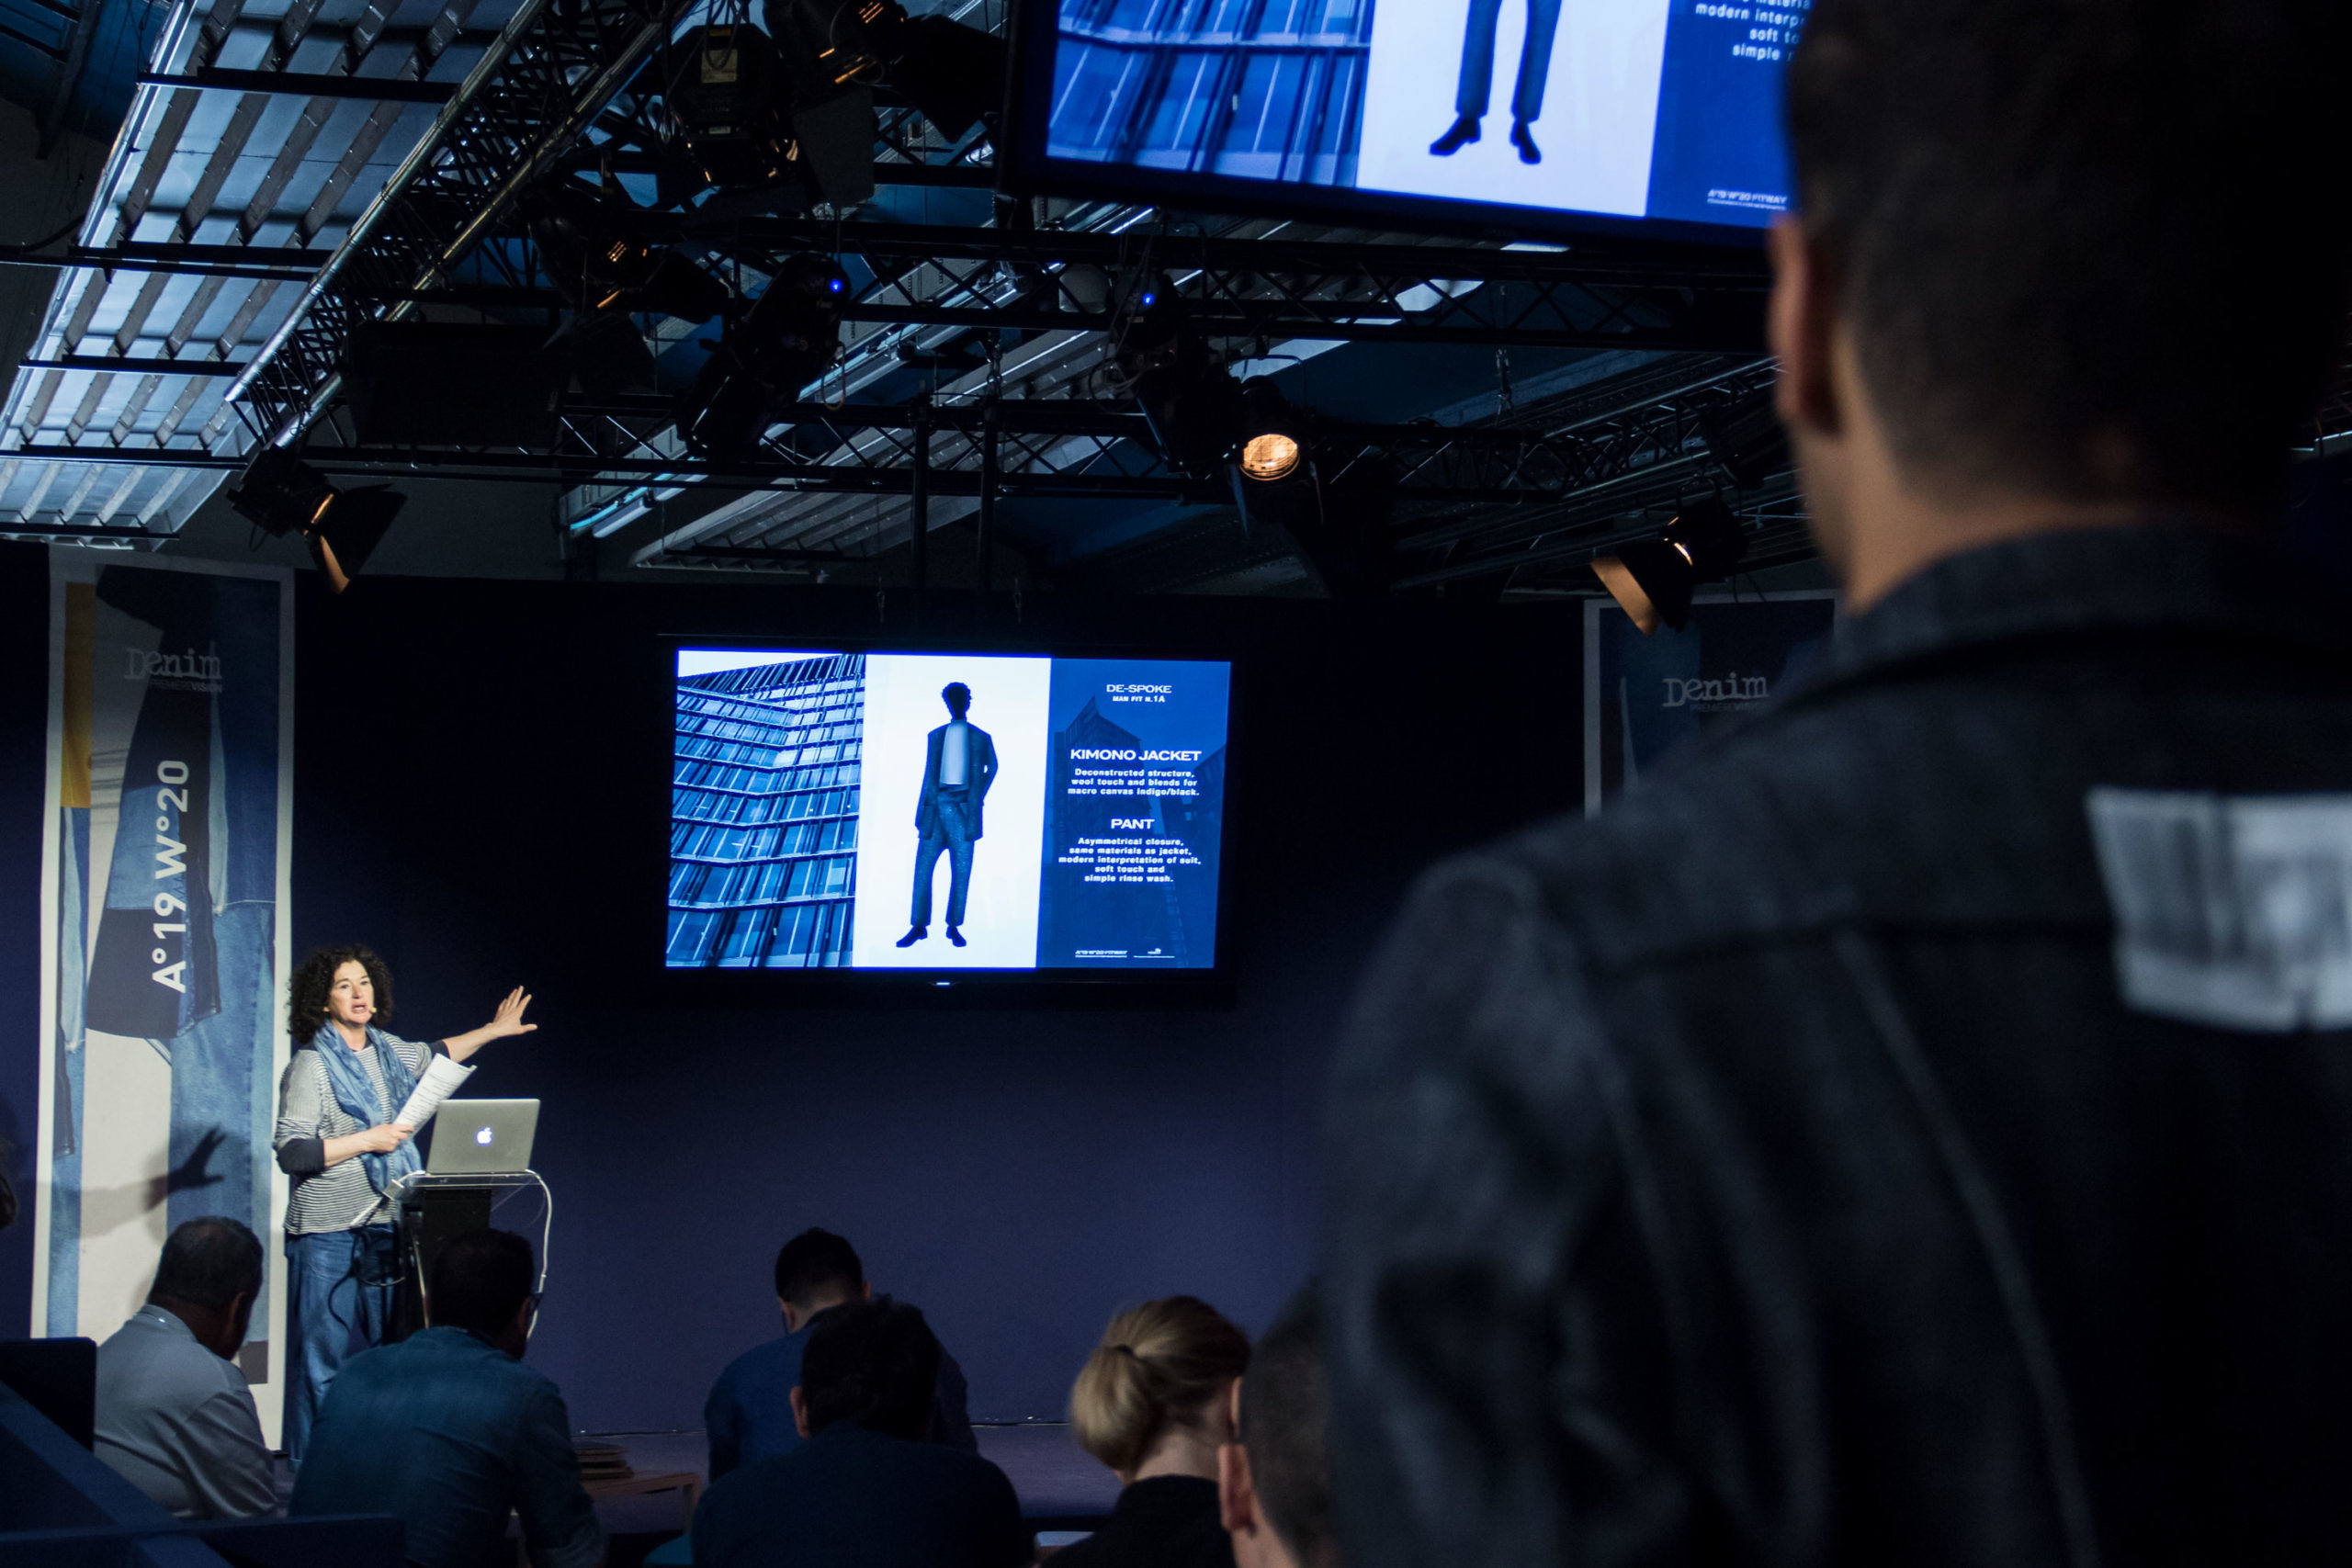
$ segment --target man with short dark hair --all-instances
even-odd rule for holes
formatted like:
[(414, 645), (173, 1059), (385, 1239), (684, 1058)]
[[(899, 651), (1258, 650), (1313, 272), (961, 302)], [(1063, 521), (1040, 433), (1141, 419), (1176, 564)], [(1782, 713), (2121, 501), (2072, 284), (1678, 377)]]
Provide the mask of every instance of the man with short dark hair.
[(2352, 1551), (2341, 1478), (2352, 1466), (2352, 615), (2314, 589), (2278, 524), (2291, 451), (2344, 345), (2352, 214), (2330, 191), (2348, 11), (2335, 0), (1815, 0), (1786, 83), (1801, 215), (1774, 231), (1773, 346), (1812, 525), (1853, 611), (1833, 655), (1771, 712), (1709, 737), (1593, 820), (1555, 823), (1432, 874), (1372, 970), (1337, 1071), (1329, 1124), (1325, 1264), (1339, 1483), (1351, 1565), (1761, 1562), (1939, 1565), (2343, 1561)]
[[(795, 1450), (804, 1439), (796, 1426), (789, 1396), (800, 1378), (802, 1355), (813, 1325), (822, 1314), (843, 1304), (875, 1299), (858, 1255), (845, 1237), (814, 1227), (785, 1243), (775, 1265), (775, 1290), (786, 1333), (741, 1355), (722, 1372), (707, 1398), (705, 1417), (709, 1444), (709, 1475), (714, 1482), (750, 1461)], [(975, 1453), (978, 1446), (968, 1420), (966, 1380), (957, 1362), (942, 1349), (928, 1439)]]
[(596, 1568), (604, 1560), (605, 1538), (582, 1487), (564, 1401), (549, 1378), (521, 1364), (536, 1310), (536, 1269), (529, 1244), (512, 1233), (480, 1229), (450, 1237), (434, 1258), (427, 1277), (426, 1328), (404, 1341), (364, 1352), (345, 1365), (322, 1404), (296, 1483), (293, 1515), (391, 1514), (407, 1521), (407, 1561), (420, 1568), (476, 1568), (514, 1560), (505, 1531), (510, 1515), (520, 1516), (522, 1540), (535, 1568)]
[(1219, 1493), (1223, 1523), (1230, 1537), (1237, 1568), (1337, 1568), (1340, 1559), (1327, 1442), (1329, 1423), (1322, 1359), (1320, 1314), (1313, 1286), (1301, 1290), (1251, 1352), (1249, 1370), (1232, 1389), (1235, 1441), (1219, 1450)]
[(973, 1454), (922, 1440), (931, 1423), (941, 1351), (919, 1309), (881, 1299), (842, 1303), (816, 1319), (789, 1401), (805, 1444), (794, 1452), (756, 1461), (713, 1485), (693, 1520), (693, 1557), (698, 1568), (1012, 1568), (1029, 1560), (1029, 1544), (1012, 1488), (998, 1467)]
[(98, 1457), (164, 1507), (182, 1517), (233, 1519), (272, 1512), (277, 1502), (270, 1454), (245, 1377), (236, 1363), (264, 1280), (264, 1248), (250, 1228), (231, 1217), (205, 1217), (183, 1223), (168, 1237), (146, 1303), (96, 1351), (96, 1451)]

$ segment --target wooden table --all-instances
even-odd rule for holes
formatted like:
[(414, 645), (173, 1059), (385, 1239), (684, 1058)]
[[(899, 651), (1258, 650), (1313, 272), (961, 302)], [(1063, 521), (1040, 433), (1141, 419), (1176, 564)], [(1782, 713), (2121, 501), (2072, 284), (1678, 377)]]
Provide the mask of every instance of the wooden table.
[[(582, 1478), (582, 1487), (592, 1502), (607, 1497), (653, 1494), (673, 1490), (681, 1494), (682, 1509), (681, 1529), (689, 1530), (704, 1481), (696, 1472), (687, 1471), (663, 1473), (639, 1473), (625, 1477)], [(531, 1568), (526, 1544), (517, 1540), (517, 1568)]]
[(689, 1529), (703, 1483), (700, 1474), (692, 1471), (662, 1473), (638, 1473), (627, 1477), (583, 1479), (583, 1488), (592, 1501), (616, 1496), (654, 1494), (673, 1490), (681, 1493), (682, 1508), (681, 1529)]

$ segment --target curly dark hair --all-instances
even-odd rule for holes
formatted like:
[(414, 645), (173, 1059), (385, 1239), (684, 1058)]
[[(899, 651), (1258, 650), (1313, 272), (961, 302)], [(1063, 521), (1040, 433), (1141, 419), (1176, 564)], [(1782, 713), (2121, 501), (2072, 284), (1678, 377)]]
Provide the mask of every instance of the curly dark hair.
[(296, 1045), (307, 1045), (328, 1017), (328, 1000), (336, 971), (347, 961), (362, 964), (374, 987), (374, 1017), (388, 1021), (393, 1013), (392, 980), (388, 967), (380, 957), (364, 944), (335, 944), (312, 950), (295, 969), (288, 987), (288, 1030)]

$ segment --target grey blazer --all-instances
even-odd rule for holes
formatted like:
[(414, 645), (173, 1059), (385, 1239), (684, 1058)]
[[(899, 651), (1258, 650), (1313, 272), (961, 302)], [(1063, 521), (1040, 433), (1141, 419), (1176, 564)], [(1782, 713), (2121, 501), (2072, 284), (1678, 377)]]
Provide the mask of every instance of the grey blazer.
[[(982, 808), (985, 796), (999, 768), (992, 740), (987, 732), (967, 722), (967, 783), (971, 839), (982, 837)], [(926, 767), (915, 823), (918, 833), (929, 834), (936, 818), (944, 739), (947, 725), (943, 725), (929, 732)]]

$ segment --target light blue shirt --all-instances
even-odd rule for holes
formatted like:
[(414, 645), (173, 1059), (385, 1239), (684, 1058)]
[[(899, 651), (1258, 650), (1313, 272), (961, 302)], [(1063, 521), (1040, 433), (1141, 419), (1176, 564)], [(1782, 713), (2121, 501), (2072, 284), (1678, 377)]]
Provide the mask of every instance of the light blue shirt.
[(941, 787), (962, 787), (967, 784), (968, 724), (956, 719), (947, 724), (943, 739), (940, 780)]
[(143, 1305), (96, 1353), (96, 1455), (167, 1510), (185, 1517), (239, 1518), (271, 1513), (277, 1503), (270, 1452), (264, 1440), (255, 1404), (239, 1367), (200, 1344), (179, 1316), (153, 1303)]

